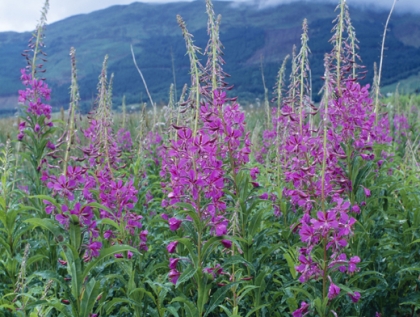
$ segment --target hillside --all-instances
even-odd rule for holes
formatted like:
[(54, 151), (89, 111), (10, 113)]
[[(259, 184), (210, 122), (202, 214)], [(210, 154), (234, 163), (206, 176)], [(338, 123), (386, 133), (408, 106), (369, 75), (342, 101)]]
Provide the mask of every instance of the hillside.
[[(115, 74), (113, 90), (115, 101), (119, 102), (125, 93), (128, 103), (146, 101), (146, 94), (131, 57), (129, 44), (133, 44), (139, 66), (142, 70), (152, 95), (158, 103), (167, 99), (169, 87), (173, 81), (172, 62), (173, 58), (177, 87), (179, 91), (185, 83), (189, 83), (189, 65), (181, 32), (176, 22), (176, 14), (182, 15), (198, 46), (204, 49), (207, 39), (205, 5), (202, 1), (160, 4), (133, 3), (125, 6), (115, 6), (88, 14), (74, 16), (47, 26), (45, 42), (47, 46), (45, 50), (48, 54), (47, 75), (48, 82), (53, 88), (53, 106), (60, 107), (67, 104), (70, 78), (69, 48), (73, 45), (77, 51), (79, 86), (84, 108), (89, 109), (95, 97), (97, 80), (104, 55), (109, 54), (109, 72)], [(285, 55), (291, 52), (293, 44), (299, 44), (302, 20), (306, 17), (309, 23), (310, 37), (309, 45), (312, 52), (310, 59), (315, 93), (320, 88), (323, 71), (323, 55), (332, 49), (328, 41), (331, 36), (332, 21), (336, 16), (334, 5), (304, 2), (290, 4), (259, 10), (254, 7), (223, 2), (214, 2), (215, 12), (222, 15), (221, 40), (225, 47), (226, 70), (231, 76), (227, 81), (235, 86), (234, 94), (249, 100), (262, 95), (260, 64), (263, 55), (265, 77), (269, 88), (273, 86), (278, 69)], [(391, 20), (383, 71), (383, 85), (390, 85), (420, 72), (420, 16), (411, 14), (394, 14)], [(0, 36), (0, 110), (4, 112), (13, 111), (17, 97), (17, 90), (22, 88), (19, 80), (20, 68), (24, 67), (25, 61), (21, 54), (32, 34), (28, 33), (2, 32)], [(350, 7), (350, 12), (360, 44), (360, 55), (368, 70), (365, 82), (371, 82), (373, 75), (373, 62), (379, 61), (381, 37), (388, 12), (379, 12)]]

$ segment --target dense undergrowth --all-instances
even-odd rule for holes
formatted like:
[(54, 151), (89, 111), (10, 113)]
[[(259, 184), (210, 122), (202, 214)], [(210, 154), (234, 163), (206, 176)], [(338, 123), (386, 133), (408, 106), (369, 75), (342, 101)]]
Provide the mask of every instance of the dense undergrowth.
[(420, 306), (419, 281), (420, 215), (418, 118), (420, 103), (417, 96), (395, 96), (380, 100), (377, 78), (372, 90), (357, 83), (363, 69), (358, 56), (356, 36), (345, 1), (339, 3), (331, 40), (332, 50), (325, 55), (325, 72), (321, 103), (312, 103), (307, 24), (304, 20), (301, 47), (291, 55), (291, 78), (284, 78), (288, 59), (279, 70), (273, 101), (266, 99), (262, 109), (241, 108), (225, 80), (229, 76), (223, 72), (223, 46), (219, 39), (220, 16), (216, 18), (210, 0), (206, 2), (209, 42), (203, 52), (196, 46), (181, 16), (177, 17), (191, 64), (191, 82), (177, 101), (171, 88), (169, 105), (128, 114), (125, 105), (118, 116), (112, 113), (112, 75), (108, 77), (106, 56), (99, 79), (96, 109), (86, 117), (78, 116), (78, 88), (75, 48), (70, 49), (72, 76), (69, 111), (55, 118), (48, 103), (50, 90), (42, 77), (45, 59), (43, 38), (48, 2), (36, 31), (24, 53), (28, 66), (20, 71), (23, 88), (19, 93), (21, 108), (19, 120), (5, 119), (2, 132), (0, 206), (0, 308), (2, 316), (231, 316), (416, 316)]

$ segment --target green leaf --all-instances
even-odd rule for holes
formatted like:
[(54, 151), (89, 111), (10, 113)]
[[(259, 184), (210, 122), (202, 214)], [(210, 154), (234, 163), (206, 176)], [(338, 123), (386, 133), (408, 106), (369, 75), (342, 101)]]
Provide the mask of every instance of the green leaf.
[(269, 306), (269, 304), (265, 304), (261, 305), (258, 305), (260, 306), (256, 307), (249, 311), (245, 317), (249, 317), (254, 313), (260, 310), (265, 307)]
[(53, 204), (57, 209), (61, 209), (61, 207), (59, 203), (53, 198), (51, 196), (45, 195), (32, 195), (34, 196), (29, 196), (30, 199), (34, 198), (42, 200), (46, 200)]
[(29, 223), (30, 224), (34, 227), (40, 227), (44, 229), (49, 231), (57, 238), (65, 236), (65, 231), (61, 228), (59, 227), (58, 223), (57, 223), (51, 219), (30, 218), (24, 221), (25, 223)]
[(191, 204), (183, 203), (177, 203), (176, 206), (184, 209), (179, 210), (178, 213), (179, 214), (183, 214), (185, 213), (190, 216), (193, 220), (195, 227), (200, 231), (203, 225), (203, 222), (199, 217), (195, 209)]
[(209, 254), (206, 254), (211, 252), (211, 248), (217, 243), (220, 243), (220, 241), (229, 237), (219, 236), (215, 236), (211, 238), (210, 238), (204, 245), (202, 249), (203, 258), (202, 259), (203, 262), (206, 262), (206, 259)]
[(83, 272), (82, 277), (83, 280), (89, 275), (90, 271), (94, 268), (102, 261), (106, 258), (113, 255), (118, 253), (122, 253), (126, 251), (130, 251), (134, 253), (138, 253), (137, 249), (134, 248), (130, 246), (124, 245), (115, 245), (106, 249), (102, 249), (99, 256), (96, 258), (92, 259), (86, 267)]
[(208, 307), (204, 315), (204, 317), (208, 316), (212, 311), (220, 305), (223, 301), (227, 292), (232, 288), (232, 286), (236, 285), (242, 282), (243, 281), (238, 281), (231, 283), (220, 288), (212, 295), (210, 296), (210, 300), (208, 306)]
[(81, 317), (89, 317), (90, 312), (91, 313), (96, 302), (96, 298), (99, 296), (100, 292), (100, 282), (95, 280), (96, 279), (92, 278), (91, 279), (87, 284), (83, 293), (83, 297), (81, 303), (80, 311), (81, 313)]
[(183, 297), (175, 297), (171, 302), (171, 303), (176, 302), (180, 302), (184, 303), (185, 309), (186, 312), (188, 317), (198, 317), (199, 315), (198, 310), (194, 304), (190, 301), (187, 299)]
[(194, 248), (190, 240), (186, 238), (175, 238), (169, 241), (175, 241), (175, 240), (182, 244), (188, 249), (190, 257), (192, 258), (193, 262), (195, 267), (198, 267), (198, 261), (196, 253)]
[(189, 280), (194, 276), (197, 271), (197, 268), (193, 267), (195, 266), (190, 265), (180, 276), (176, 284), (176, 288), (178, 288), (179, 285)]
[(296, 280), (297, 273), (295, 268), (296, 264), (293, 260), (289, 253), (284, 253), (283, 255), (286, 260), (288, 264), (289, 270), (294, 280), (295, 278)]
[(287, 288), (287, 290), (291, 290), (295, 291), (299, 293), (303, 293), (312, 303), (314, 300), (313, 296), (307, 291), (301, 287), (297, 287), (291, 286)]

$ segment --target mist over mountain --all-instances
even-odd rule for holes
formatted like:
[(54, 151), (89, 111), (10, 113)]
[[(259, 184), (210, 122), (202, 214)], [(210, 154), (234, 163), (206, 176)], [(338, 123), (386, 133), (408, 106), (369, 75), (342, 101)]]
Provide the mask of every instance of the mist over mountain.
[[(394, 0), (347, 0), (347, 4), (352, 7), (355, 7), (365, 9), (381, 11), (385, 10), (390, 11), (393, 4)], [(255, 5), (260, 8), (273, 7), (280, 5), (289, 4), (291, 3), (302, 2), (302, 0), (243, 0), (238, 0), (238, 3), (245, 3), (251, 5)], [(415, 12), (420, 13), (420, 1), (416, 0), (401, 0), (396, 3), (395, 8), (395, 12), (403, 13), (410, 12)], [(319, 2), (324, 3), (338, 4), (336, 0), (303, 0), (303, 1), (307, 2), (315, 3)]]
[[(47, 26), (45, 30), (48, 60), (45, 65), (47, 82), (53, 88), (51, 105), (56, 108), (69, 105), (70, 65), (69, 51), (71, 46), (76, 47), (79, 84), (83, 108), (89, 110), (96, 97), (97, 80), (105, 53), (109, 55), (109, 74), (114, 73), (113, 95), (115, 103), (119, 104), (124, 94), (129, 104), (147, 100), (145, 90), (131, 57), (130, 44), (133, 45), (138, 64), (142, 71), (154, 100), (158, 102), (167, 102), (170, 84), (175, 81), (179, 93), (185, 83), (189, 84), (189, 62), (182, 34), (176, 22), (176, 14), (183, 16), (189, 30), (194, 36), (195, 44), (204, 50), (207, 40), (205, 5), (204, 1), (160, 4), (136, 3), (115, 6), (87, 14), (73, 16)], [(332, 21), (336, 16), (335, 3), (312, 1), (302, 1), (282, 4), (258, 9), (254, 6), (223, 1), (214, 3), (215, 12), (222, 15), (220, 38), (225, 47), (225, 71), (232, 76), (226, 80), (235, 86), (231, 94), (250, 101), (262, 96), (261, 61), (269, 90), (274, 85), (277, 73), (284, 57), (291, 53), (293, 45), (299, 46), (302, 20), (307, 17), (309, 24), (309, 46), (311, 50), (310, 63), (312, 72), (314, 100), (322, 84), (323, 66), (323, 56), (333, 48), (328, 41), (331, 36)], [(391, 20), (387, 37), (382, 84), (389, 85), (420, 72), (420, 14), (395, 12)], [(25, 60), (21, 55), (30, 37), (31, 33), (0, 32), (0, 112), (12, 112), (17, 103), (17, 91), (23, 87), (19, 81), (20, 71), (25, 65)], [(368, 71), (364, 83), (372, 82), (374, 62), (379, 62), (380, 47), (384, 25), (389, 12), (361, 6), (354, 6), (348, 1), (360, 48), (359, 54)], [(204, 55), (200, 60), (205, 63)]]

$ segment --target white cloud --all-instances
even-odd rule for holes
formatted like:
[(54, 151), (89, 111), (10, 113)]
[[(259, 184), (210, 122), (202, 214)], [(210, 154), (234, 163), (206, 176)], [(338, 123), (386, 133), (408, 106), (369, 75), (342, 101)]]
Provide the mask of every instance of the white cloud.
[[(0, 0), (0, 32), (5, 31), (16, 31), (20, 32), (34, 30), (39, 19), (41, 10), (46, 0)], [(134, 0), (54, 0), (50, 0), (50, 7), (47, 18), (48, 23), (52, 23), (73, 15), (87, 13), (106, 8), (113, 5), (126, 5), (137, 1)], [(145, 2), (157, 3), (174, 2), (180, 0), (146, 0)]]
[[(40, 16), (40, 11), (44, 4), (44, 0), (0, 0), (0, 31), (30, 31), (34, 29)], [(76, 14), (87, 13), (97, 10), (103, 9), (112, 5), (121, 4), (129, 4), (136, 1), (132, 0), (74, 0), (50, 0), (50, 9), (48, 15), (48, 24)], [(347, 0), (350, 6), (355, 5), (390, 10), (393, 0)], [(403, 11), (413, 11), (420, 12), (420, 0), (399, 0), (396, 6), (396, 10)], [(261, 7), (273, 6), (284, 3), (289, 3), (302, 0), (235, 0), (242, 2), (247, 2), (251, 4), (255, 4)], [(145, 2), (161, 3), (168, 2), (172, 2), (177, 0), (146, 0)], [(338, 3), (338, 0), (305, 0), (308, 1), (329, 1), (333, 3)]]
[[(395, 0), (347, 0), (348, 6), (356, 6), (370, 8), (375, 9), (379, 9), (390, 10), (394, 1)], [(286, 4), (298, 1), (315, 2), (329, 2), (333, 3), (338, 4), (338, 0), (247, 0), (253, 3), (258, 4), (259, 8), (273, 6), (281, 4)], [(395, 8), (396, 11), (404, 12), (411, 11), (420, 12), (420, 0), (397, 0)]]

